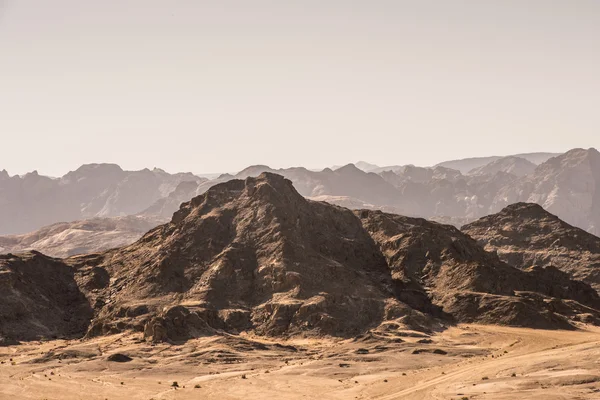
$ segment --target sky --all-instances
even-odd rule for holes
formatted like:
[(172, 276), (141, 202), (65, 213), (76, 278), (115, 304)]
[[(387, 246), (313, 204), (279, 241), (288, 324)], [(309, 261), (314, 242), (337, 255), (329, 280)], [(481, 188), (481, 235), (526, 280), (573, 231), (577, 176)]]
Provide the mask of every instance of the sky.
[(380, 165), (416, 164), (425, 166), (449, 159), (539, 151), (561, 152), (576, 147), (600, 147), (600, 0), (413, 0), (251, 0), (109, 0), (0, 0), (0, 167), (13, 175), (34, 170), (57, 177), (87, 162), (114, 162), (127, 169), (160, 167), (170, 172), (234, 172), (252, 164), (265, 164), (275, 168), (298, 166), (317, 168), (363, 160)]

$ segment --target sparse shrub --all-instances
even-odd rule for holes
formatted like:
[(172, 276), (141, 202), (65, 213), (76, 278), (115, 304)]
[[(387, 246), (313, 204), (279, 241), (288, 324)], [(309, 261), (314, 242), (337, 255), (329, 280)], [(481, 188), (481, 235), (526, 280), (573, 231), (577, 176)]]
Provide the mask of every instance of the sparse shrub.
[(171, 386), (175, 388), (178, 388), (179, 386), (177, 381), (174, 381)]
[(486, 376), (482, 377), (482, 380), (486, 380), (490, 379)]
[(243, 379), (247, 379), (246, 374), (242, 374), (241, 378)]
[(193, 387), (196, 389), (197, 389), (201, 388), (201, 385), (199, 384), (197, 384)]

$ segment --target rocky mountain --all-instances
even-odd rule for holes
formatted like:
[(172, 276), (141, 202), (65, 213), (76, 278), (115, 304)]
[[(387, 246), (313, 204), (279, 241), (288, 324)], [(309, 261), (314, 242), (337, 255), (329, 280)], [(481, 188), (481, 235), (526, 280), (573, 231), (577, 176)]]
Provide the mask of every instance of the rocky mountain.
[(70, 222), (56, 223), (27, 234), (0, 236), (0, 254), (36, 250), (52, 257), (68, 257), (73, 255), (98, 252), (131, 244), (148, 231), (160, 224), (167, 222), (165, 218), (146, 216), (127, 216), (123, 217), (99, 218)]
[[(371, 329), (429, 331), (454, 322), (480, 322), (544, 328), (571, 328), (579, 322), (600, 323), (600, 297), (588, 284), (573, 280), (555, 267), (513, 268), (479, 246), (476, 241), (452, 226), (370, 210), (351, 211), (337, 206), (305, 199), (283, 176), (263, 172), (258, 178), (236, 179), (216, 185), (182, 205), (169, 223), (153, 229), (132, 245), (102, 253), (59, 260), (36, 253), (0, 257), (0, 286), (9, 298), (0, 305), (0, 335), (7, 341), (46, 336), (94, 336), (129, 330), (141, 331), (149, 341), (179, 341), (222, 330), (232, 333), (246, 331), (270, 336), (313, 335), (353, 336)], [(50, 311), (62, 307), (69, 311), (54, 315)], [(56, 280), (45, 276), (56, 273)]]
[[(375, 211), (356, 211), (366, 229), (378, 244), (385, 257), (395, 283), (398, 298), (415, 308), (428, 313), (437, 309), (462, 322), (479, 322), (534, 327), (538, 328), (569, 327), (565, 318), (589, 312), (597, 316), (598, 294), (584, 282), (570, 280), (566, 274), (553, 267), (541, 267), (518, 270), (504, 263), (493, 254), (487, 252), (470, 237), (452, 226), (439, 224), (422, 219), (407, 217)], [(574, 318), (587, 318), (588, 315)]]
[(586, 282), (596, 289), (600, 291), (600, 238), (587, 232), (566, 223), (537, 204), (525, 203), (517, 203), (507, 207), (500, 212), (480, 219), (464, 226), (460, 229), (478, 241), (486, 250), (496, 253), (503, 260), (509, 264), (518, 268), (540, 267), (553, 266), (567, 273), (575, 279)]
[(159, 169), (135, 171), (124, 171), (116, 164), (88, 164), (59, 178), (52, 178), (40, 175), (35, 171), (22, 176), (11, 176), (5, 171), (0, 172), (0, 234), (18, 234), (34, 231), (43, 226), (64, 221), (71, 221), (97, 217), (109, 217), (129, 215), (141, 212), (160, 199), (165, 197), (176, 188), (179, 183), (186, 181), (200, 183), (207, 180), (189, 173), (169, 174)]

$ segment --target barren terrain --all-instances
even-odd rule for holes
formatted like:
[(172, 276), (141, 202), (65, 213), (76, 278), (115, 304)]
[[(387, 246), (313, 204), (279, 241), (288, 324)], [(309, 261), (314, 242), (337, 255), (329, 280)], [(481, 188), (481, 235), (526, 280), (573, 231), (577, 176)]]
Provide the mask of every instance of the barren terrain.
[[(220, 399), (466, 399), (600, 399), (600, 329), (584, 325), (579, 331), (539, 330), (482, 325), (460, 325), (430, 336), (408, 331), (389, 334), (374, 332), (345, 340), (319, 339), (297, 339), (278, 341), (247, 335), (213, 335), (177, 344), (152, 344), (141, 340), (142, 334), (119, 334), (88, 340), (33, 342), (0, 348), (0, 399), (129, 399)], [(115, 354), (131, 357), (129, 362), (108, 361)]]

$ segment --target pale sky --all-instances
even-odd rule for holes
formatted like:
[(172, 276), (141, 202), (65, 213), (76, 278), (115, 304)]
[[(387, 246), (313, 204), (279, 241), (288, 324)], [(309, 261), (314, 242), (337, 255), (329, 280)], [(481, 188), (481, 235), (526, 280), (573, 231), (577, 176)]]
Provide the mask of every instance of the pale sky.
[(160, 167), (168, 171), (214, 172), (239, 170), (251, 164), (266, 164), (272, 167), (304, 166), (313, 168), (364, 160), (381, 165), (402, 164), (430, 165), (447, 159), (537, 151), (565, 151), (573, 147), (600, 147), (600, 1), (594, 0), (389, 0), (214, 0), (0, 0), (0, 167), (15, 175), (34, 170), (56, 176), (90, 162), (115, 162), (127, 169)]

